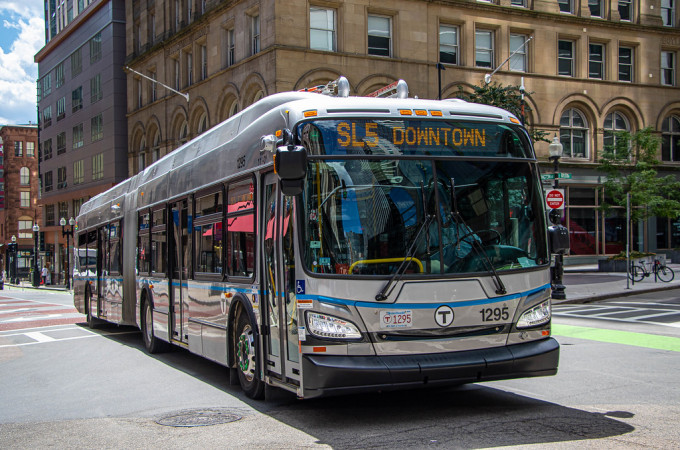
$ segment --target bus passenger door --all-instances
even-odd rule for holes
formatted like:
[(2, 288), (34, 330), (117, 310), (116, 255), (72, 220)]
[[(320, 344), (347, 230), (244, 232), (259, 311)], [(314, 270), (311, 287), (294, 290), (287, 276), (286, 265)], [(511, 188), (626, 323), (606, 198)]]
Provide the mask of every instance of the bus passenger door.
[(188, 282), (190, 258), (189, 219), (189, 201), (185, 199), (171, 204), (170, 216), (172, 229), (172, 248), (170, 249), (171, 279), (170, 319), (172, 332), (172, 340), (188, 343)]
[(292, 197), (282, 197), (276, 176), (271, 172), (265, 176), (263, 192), (262, 211), (263, 221), (261, 234), (264, 238), (262, 247), (263, 274), (262, 272), (263, 325), (268, 328), (268, 333), (264, 337), (265, 349), (265, 363), (267, 374), (288, 383), (300, 381), (299, 350), (297, 315), (297, 305), (294, 288), (295, 280), (295, 266), (292, 239)]

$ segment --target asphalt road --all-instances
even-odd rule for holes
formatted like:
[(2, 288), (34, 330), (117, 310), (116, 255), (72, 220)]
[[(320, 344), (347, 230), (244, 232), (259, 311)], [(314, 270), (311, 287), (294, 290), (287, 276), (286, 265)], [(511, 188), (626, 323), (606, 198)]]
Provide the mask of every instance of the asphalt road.
[[(36, 305), (60, 309), (71, 301), (65, 294), (2, 291), (0, 301), (0, 443), (3, 448), (190, 448), (296, 448), (319, 447), (348, 448), (475, 448), (498, 447), (580, 448), (584, 446), (600, 448), (677, 448), (680, 442), (680, 384), (676, 375), (680, 372), (680, 328), (660, 320), (680, 309), (680, 292), (672, 291), (588, 305), (565, 305), (555, 308), (554, 332), (562, 347), (559, 375), (552, 377), (481, 383), (454, 388), (339, 397), (301, 401), (286, 393), (272, 389), (266, 402), (248, 400), (237, 386), (230, 386), (225, 368), (180, 350), (152, 356), (145, 353), (138, 330), (111, 326), (91, 331), (76, 316), (71, 323), (18, 329), (12, 320), (21, 318), (20, 308), (35, 316), (49, 316)], [(159, 425), (167, 419), (188, 423), (235, 420), (217, 425), (193, 427)]]

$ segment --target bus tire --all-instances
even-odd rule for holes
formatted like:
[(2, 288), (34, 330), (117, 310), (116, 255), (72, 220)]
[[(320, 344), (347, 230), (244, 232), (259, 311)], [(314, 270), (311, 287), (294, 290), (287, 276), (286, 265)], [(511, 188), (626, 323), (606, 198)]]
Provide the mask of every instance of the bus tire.
[(149, 353), (154, 354), (169, 350), (169, 344), (161, 340), (154, 335), (153, 324), (153, 313), (150, 301), (144, 300), (142, 308), (141, 321), (142, 334), (145, 347)]
[(256, 368), (257, 364), (257, 350), (255, 333), (246, 311), (242, 311), (238, 319), (234, 351), (236, 361), (239, 383), (246, 396), (253, 399), (262, 399), (264, 396), (264, 383), (259, 379)]

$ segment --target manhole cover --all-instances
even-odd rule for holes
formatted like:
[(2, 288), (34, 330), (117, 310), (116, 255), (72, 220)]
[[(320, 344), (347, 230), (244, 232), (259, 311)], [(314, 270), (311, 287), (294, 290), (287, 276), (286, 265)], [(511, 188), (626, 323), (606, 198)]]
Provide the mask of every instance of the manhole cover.
[(188, 427), (209, 426), (233, 422), (241, 419), (241, 416), (225, 409), (194, 409), (176, 412), (162, 417), (155, 421), (160, 425), (178, 427)]

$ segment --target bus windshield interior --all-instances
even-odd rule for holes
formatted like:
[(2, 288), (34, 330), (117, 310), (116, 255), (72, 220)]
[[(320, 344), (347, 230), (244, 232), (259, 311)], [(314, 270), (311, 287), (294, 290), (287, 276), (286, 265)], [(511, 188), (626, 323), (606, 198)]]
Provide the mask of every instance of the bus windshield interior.
[(489, 271), (490, 263), (496, 271), (514, 270), (548, 264), (548, 258), (541, 190), (531, 164), (527, 161), (490, 159), (409, 159), (368, 157), (326, 160), (310, 159), (302, 204), (303, 223), (304, 261), (308, 270), (315, 273), (341, 275), (392, 275), (406, 259), (405, 273), (410, 276), (444, 274), (466, 274)]

